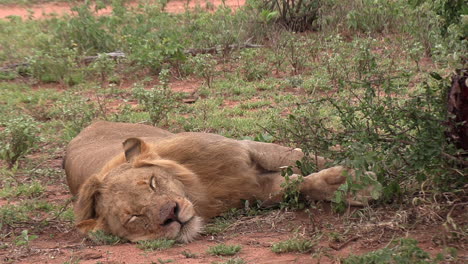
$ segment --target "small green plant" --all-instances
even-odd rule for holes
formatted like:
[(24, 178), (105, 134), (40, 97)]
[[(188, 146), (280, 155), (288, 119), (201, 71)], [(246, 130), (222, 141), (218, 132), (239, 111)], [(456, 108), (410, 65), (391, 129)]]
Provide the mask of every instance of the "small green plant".
[(6, 161), (9, 167), (12, 168), (18, 160), (23, 157), (36, 147), (36, 144), (40, 141), (40, 137), (38, 136), (39, 128), (38, 124), (32, 117), (25, 115), (20, 115), (20, 116), (12, 118), (0, 125), (4, 126), (4, 130), (0, 132), (0, 158)]
[(286, 49), (286, 58), (288, 59), (293, 70), (292, 72), (293, 76), (298, 74), (305, 68), (307, 60), (309, 56), (308, 43), (307, 39), (303, 36), (299, 36), (294, 33), (290, 33), (287, 37), (285, 49)]
[(55, 213), (55, 217), (57, 217), (58, 216), (60, 220), (67, 222), (72, 222), (76, 219), (75, 218), (74, 212), (72, 207), (70, 207), (66, 209), (62, 209), (62, 210)]
[(440, 263), (441, 259), (432, 259), (429, 254), (417, 246), (417, 241), (412, 239), (400, 239), (393, 242), (391, 246), (359, 256), (351, 256), (347, 258), (342, 260), (342, 264), (382, 264), (380, 263), (391, 264), (395, 263), (402, 264), (410, 264), (414, 263), (423, 264), (432, 264)]
[(164, 121), (167, 123), (168, 119), (168, 114), (172, 111), (177, 107), (176, 95), (173, 93), (168, 84), (170, 71), (166, 69), (160, 71), (159, 77), (161, 84), (160, 86), (156, 86), (149, 90), (147, 90), (142, 87), (138, 87), (133, 90), (133, 95), (150, 115), (150, 121), (154, 126)]
[(261, 53), (257, 50), (248, 49), (248, 50), (241, 51), (240, 56), (241, 65), (239, 68), (240, 72), (244, 77), (247, 81), (251, 81), (260, 80), (268, 74), (268, 66), (264, 63), (258, 63), (262, 60), (259, 55)]
[(271, 250), (276, 253), (280, 253), (295, 252), (303, 253), (310, 252), (315, 244), (311, 241), (306, 239), (293, 238), (285, 241), (281, 241), (272, 245)]
[(210, 89), (212, 86), (213, 81), (216, 72), (215, 67), (217, 63), (216, 61), (211, 54), (197, 54), (197, 55), (190, 58), (189, 59), (188, 64), (192, 66), (193, 68), (193, 72), (200, 77), (204, 78), (206, 84)]
[(210, 247), (207, 252), (212, 255), (221, 256), (231, 256), (236, 254), (240, 251), (242, 247), (239, 245), (231, 245), (221, 244), (217, 244), (217, 245)]
[(94, 75), (99, 78), (102, 87), (105, 83), (108, 79), (110, 75), (114, 72), (116, 65), (116, 61), (108, 56), (108, 55), (104, 53), (105, 54), (99, 54), (96, 60), (93, 61), (89, 68), (90, 73)]
[(22, 231), (20, 235), (15, 238), (15, 245), (18, 246), (25, 246), (29, 245), (29, 243), (33, 240), (38, 238), (38, 236), (36, 235), (30, 235), (27, 229), (26, 229)]
[(170, 248), (175, 244), (175, 240), (166, 239), (162, 238), (164, 239), (149, 240), (139, 241), (137, 247), (143, 250), (148, 251), (162, 250)]
[(110, 234), (107, 233), (101, 230), (90, 232), (89, 233), (89, 237), (95, 244), (100, 245), (115, 245), (117, 244), (126, 242), (126, 240), (114, 235)]
[(96, 117), (98, 112), (96, 104), (87, 99), (87, 98), (75, 95), (71, 92), (66, 92), (61, 99), (57, 101), (55, 107), (53, 107), (49, 114), (51, 117), (60, 119), (62, 123), (64, 128), (63, 133), (63, 138), (67, 141), (72, 139), (86, 126), (90, 124), (92, 120)]
[(305, 206), (304, 202), (300, 198), (300, 187), (303, 181), (304, 181), (304, 177), (301, 175), (294, 174), (291, 166), (282, 168), (281, 175), (284, 179), (284, 182), (280, 185), (283, 191), (283, 198), (280, 204), (281, 208), (299, 209), (303, 209)]

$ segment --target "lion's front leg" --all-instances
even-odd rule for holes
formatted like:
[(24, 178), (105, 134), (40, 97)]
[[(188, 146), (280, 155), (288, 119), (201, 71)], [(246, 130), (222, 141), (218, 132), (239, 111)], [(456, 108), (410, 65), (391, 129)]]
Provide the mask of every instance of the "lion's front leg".
[[(354, 178), (355, 176), (354, 170), (345, 168), (342, 166), (337, 166), (326, 169), (324, 169), (316, 173), (311, 174), (305, 177), (301, 187), (301, 192), (308, 200), (324, 200), (331, 201), (335, 192), (339, 187), (341, 185), (346, 182), (347, 174)], [(370, 191), (371, 193), (371, 188), (366, 188), (356, 193), (356, 195), (350, 195), (347, 200), (348, 204), (355, 206), (365, 206), (371, 198)]]

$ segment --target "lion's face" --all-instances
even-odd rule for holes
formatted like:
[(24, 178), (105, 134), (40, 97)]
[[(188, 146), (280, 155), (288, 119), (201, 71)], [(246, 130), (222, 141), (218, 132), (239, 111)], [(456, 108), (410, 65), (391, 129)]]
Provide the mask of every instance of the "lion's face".
[(192, 202), (187, 199), (182, 182), (178, 178), (181, 174), (188, 173), (172, 162), (166, 160), (140, 159), (119, 166), (113, 169), (103, 177), (94, 176), (80, 190), (75, 211), (79, 220), (78, 227), (83, 231), (103, 230), (116, 235), (129, 239), (130, 241), (147, 240), (162, 238), (176, 239), (182, 242), (191, 241), (200, 232), (202, 219), (196, 215)]
[(162, 237), (184, 241), (189, 241), (199, 232), (200, 220), (196, 215), (192, 203), (185, 198), (182, 184), (178, 181), (174, 181), (173, 176), (164, 170), (155, 166), (148, 166), (137, 168), (132, 168), (128, 165), (126, 169), (119, 168), (111, 172), (106, 178), (113, 179), (105, 185), (106, 190), (104, 191), (97, 207), (98, 215), (106, 215), (107, 225), (110, 232), (133, 241), (161, 238)]

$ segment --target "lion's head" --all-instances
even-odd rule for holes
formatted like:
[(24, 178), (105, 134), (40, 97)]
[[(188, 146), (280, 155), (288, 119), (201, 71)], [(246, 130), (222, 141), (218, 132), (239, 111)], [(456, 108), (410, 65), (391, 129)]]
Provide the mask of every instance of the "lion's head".
[(75, 213), (79, 229), (84, 232), (103, 230), (108, 232), (133, 241), (163, 238), (176, 239), (183, 242), (191, 241), (200, 231), (202, 224), (202, 219), (198, 215), (194, 203), (203, 198), (198, 195), (205, 193), (195, 188), (202, 188), (191, 171), (173, 161), (161, 159), (156, 152), (151, 150), (151, 146), (137, 138), (129, 138), (124, 143), (124, 154), (120, 157), (121, 161), (113, 161), (116, 165), (104, 169), (99, 173), (88, 178), (79, 191), (75, 209)]

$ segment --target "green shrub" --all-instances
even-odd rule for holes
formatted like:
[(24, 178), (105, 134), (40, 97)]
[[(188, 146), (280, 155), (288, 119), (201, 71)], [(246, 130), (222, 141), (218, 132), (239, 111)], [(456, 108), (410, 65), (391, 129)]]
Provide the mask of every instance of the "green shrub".
[(265, 77), (268, 73), (268, 67), (265, 63), (261, 63), (262, 58), (258, 55), (262, 53), (258, 51), (260, 50), (249, 49), (241, 51), (240, 56), (241, 65), (239, 69), (241, 73), (247, 81), (252, 81), (259, 80)]
[(110, 28), (106, 28), (106, 23), (109, 23), (109, 18), (102, 16), (97, 16), (94, 12), (99, 10), (100, 6), (96, 6), (96, 10), (93, 11), (90, 3), (87, 0), (84, 4), (73, 7), (72, 10), (77, 14), (73, 16), (67, 16), (63, 19), (51, 21), (50, 25), (54, 36), (54, 41), (57, 43), (62, 43), (69, 46), (71, 48), (75, 46), (80, 54), (91, 54), (114, 51), (116, 47), (116, 42)]
[(231, 256), (236, 254), (240, 251), (242, 247), (239, 245), (231, 245), (221, 244), (217, 244), (217, 245), (210, 247), (207, 252), (212, 255), (223, 256)]
[(374, 184), (374, 179), (366, 177), (365, 170), (376, 172), (378, 181), (383, 185), (383, 200), (391, 200), (399, 197), (407, 189), (418, 188), (414, 183), (421, 183), (428, 180), (433, 183), (431, 187), (441, 190), (452, 190), (462, 185), (463, 180), (450, 168), (457, 165), (455, 160), (446, 157), (457, 156), (458, 151), (448, 144), (444, 134), (446, 129), (441, 123), (446, 119), (445, 104), (445, 93), (448, 83), (444, 80), (428, 79), (413, 92), (401, 96), (404, 74), (375, 81), (377, 67), (366, 73), (365, 67), (361, 72), (360, 80), (353, 82), (341, 82), (340, 93), (331, 98), (324, 99), (320, 104), (311, 103), (299, 106), (278, 129), (283, 132), (277, 138), (290, 138), (306, 152), (317, 153), (356, 169), (359, 180), (363, 185), (357, 187), (356, 182), (349, 182), (343, 188), (347, 191), (354, 191), (363, 188), (365, 184)]
[(169, 113), (173, 111), (177, 106), (177, 96), (173, 93), (171, 89), (168, 85), (169, 74), (169, 70), (165, 69), (160, 72), (159, 76), (161, 85), (154, 87), (147, 91), (144, 87), (138, 87), (133, 90), (133, 95), (139, 102), (149, 114), (151, 124), (156, 125), (164, 121), (167, 123)]
[(400, 1), (372, 0), (363, 0), (359, 1), (354, 1), (354, 8), (349, 11), (346, 17), (349, 29), (359, 31), (365, 33), (386, 33), (398, 31), (403, 23), (405, 15), (402, 11), (405, 4)]
[(40, 141), (38, 124), (32, 117), (25, 115), (20, 115), (20, 116), (12, 118), (7, 121), (3, 124), (4, 128), (0, 133), (0, 158), (6, 161), (10, 169), (20, 158), (22, 158), (37, 146), (35, 145)]
[(301, 32), (314, 29), (318, 26), (316, 22), (319, 16), (319, 12), (321, 5), (321, 1), (317, 0), (308, 0), (295, 2), (284, 0), (262, 0), (261, 8), (260, 10), (261, 18), (263, 17), (270, 18), (267, 20), (272, 20), (277, 23), (292, 31)]
[(50, 111), (49, 115), (54, 118), (59, 118), (62, 122), (64, 127), (63, 136), (66, 141), (73, 139), (84, 127), (90, 124), (93, 119), (97, 116), (98, 112), (97, 107), (94, 102), (80, 96), (76, 96), (71, 92), (67, 92), (63, 94), (61, 99), (57, 101), (54, 107)]
[(216, 73), (216, 71), (215, 67), (217, 63), (212, 54), (197, 54), (196, 56), (190, 57), (187, 63), (192, 68), (194, 73), (198, 76), (204, 78), (206, 85), (210, 88), (212, 87), (212, 83)]
[[(429, 6), (436, 14), (442, 18), (442, 23), (441, 28), (444, 35), (447, 35), (448, 29), (451, 25), (457, 25), (462, 24), (467, 22), (463, 22), (463, 17), (468, 14), (468, 9), (466, 5), (466, 1), (462, 0), (439, 0), (435, 1), (421, 0), (410, 0), (409, 3), (413, 6), (417, 8), (423, 5)], [(467, 28), (465, 28), (465, 37), (467, 32), (466, 33)]]
[(54, 45), (48, 42), (49, 46), (45, 49), (38, 49), (34, 50), (34, 54), (27, 58), (29, 66), (26, 68), (31, 74), (35, 78), (44, 83), (57, 82), (65, 82), (72, 85), (79, 82), (78, 74), (78, 67), (76, 62), (77, 54), (77, 50), (73, 48), (68, 48), (58, 45)]

